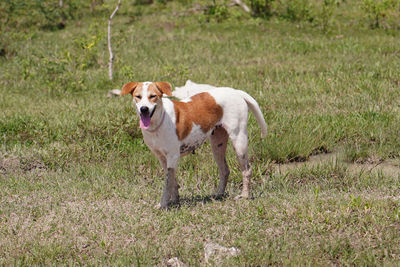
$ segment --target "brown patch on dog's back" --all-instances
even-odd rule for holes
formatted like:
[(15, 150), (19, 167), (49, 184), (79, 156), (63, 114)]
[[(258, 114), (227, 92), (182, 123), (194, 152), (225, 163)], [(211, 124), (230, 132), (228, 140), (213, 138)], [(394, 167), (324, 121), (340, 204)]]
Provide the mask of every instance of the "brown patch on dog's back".
[(222, 107), (218, 105), (213, 97), (209, 93), (203, 92), (205, 93), (200, 93), (191, 97), (191, 101), (186, 103), (173, 100), (176, 118), (176, 133), (179, 140), (182, 140), (188, 136), (191, 132), (193, 123), (200, 126), (201, 130), (206, 133), (215, 126), (216, 123), (222, 118), (223, 112)]

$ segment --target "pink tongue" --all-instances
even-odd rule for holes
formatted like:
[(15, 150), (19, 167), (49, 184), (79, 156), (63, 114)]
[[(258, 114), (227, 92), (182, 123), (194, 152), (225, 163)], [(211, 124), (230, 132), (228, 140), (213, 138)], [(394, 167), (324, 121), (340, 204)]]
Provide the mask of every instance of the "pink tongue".
[(148, 129), (150, 125), (151, 121), (150, 115), (140, 115), (140, 128), (144, 129)]

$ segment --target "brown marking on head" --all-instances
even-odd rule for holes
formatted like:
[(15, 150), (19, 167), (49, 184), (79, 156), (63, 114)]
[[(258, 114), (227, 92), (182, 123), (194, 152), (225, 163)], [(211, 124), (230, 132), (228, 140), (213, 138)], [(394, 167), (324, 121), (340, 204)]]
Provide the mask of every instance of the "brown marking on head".
[(146, 97), (150, 100), (149, 101), (154, 103), (158, 101), (162, 96), (164, 94), (171, 96), (172, 94), (171, 85), (167, 82), (156, 82), (149, 84), (147, 91), (147, 95), (143, 96), (143, 82), (131, 82), (126, 84), (122, 87), (121, 94), (122, 95), (130, 94), (134, 97), (136, 102), (139, 102), (142, 98), (142, 97)]
[(133, 94), (133, 93), (139, 84), (138, 82), (131, 82), (126, 84), (122, 87), (121, 94), (121, 95), (132, 94)]
[(217, 104), (214, 98), (207, 92), (203, 92), (196, 95), (192, 96), (190, 102), (181, 102), (173, 100), (176, 118), (176, 133), (179, 140), (182, 140), (188, 136), (191, 132), (193, 123), (200, 126), (201, 130), (206, 133), (215, 126), (216, 123), (221, 119), (223, 114), (223, 110), (221, 106)]
[(138, 83), (138, 85), (135, 90), (131, 93), (133, 98), (134, 98), (135, 102), (139, 102), (142, 98), (143, 92), (143, 83)]
[(167, 96), (172, 96), (172, 92), (171, 88), (172, 88), (170, 84), (167, 82), (156, 82), (154, 83), (158, 89), (159, 90), (164, 94), (169, 95)]
[(147, 96), (150, 102), (155, 103), (160, 99), (162, 98), (163, 94), (163, 92), (157, 87), (157, 83), (151, 83), (147, 88)]

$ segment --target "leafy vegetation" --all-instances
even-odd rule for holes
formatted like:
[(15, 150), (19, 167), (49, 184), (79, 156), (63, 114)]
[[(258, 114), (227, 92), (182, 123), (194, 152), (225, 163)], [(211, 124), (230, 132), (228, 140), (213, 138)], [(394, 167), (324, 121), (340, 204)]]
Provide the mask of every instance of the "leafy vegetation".
[(362, 8), (367, 14), (370, 20), (370, 24), (372, 28), (378, 28), (383, 26), (383, 24), (387, 24), (385, 21), (385, 17), (389, 17), (389, 19), (395, 14), (399, 12), (400, 8), (400, 2), (396, 0), (381, 0), (377, 1), (369, 0), (363, 0), (362, 3)]
[[(111, 82), (107, 74), (108, 58), (106, 40), (107, 20), (117, 1), (78, 1), (70, 0), (60, 9), (58, 1), (1, 1), (0, 90), (0, 264), (30, 265), (34, 264), (147, 265), (165, 264), (168, 259), (176, 256), (188, 265), (204, 265), (204, 245), (211, 241), (227, 247), (234, 246), (242, 250), (238, 257), (223, 259), (222, 265), (308, 265), (312, 264), (367, 265), (396, 264), (399, 260), (399, 193), (400, 125), (399, 102), (400, 70), (399, 7), (396, 1), (315, 1), (297, 0), (247, 1), (254, 13), (250, 14), (226, 1), (124, 1), (113, 22), (114, 78)], [(260, 140), (258, 127), (252, 115), (249, 124), (253, 200), (234, 202), (234, 197), (240, 192), (241, 176), (233, 150), (229, 148), (227, 162), (232, 167), (227, 195), (221, 202), (209, 199), (218, 184), (216, 168), (208, 144), (182, 160), (178, 174), (182, 201), (181, 207), (167, 212), (155, 210), (163, 185), (163, 174), (156, 159), (143, 143), (130, 98), (106, 98), (107, 92), (129, 81), (166, 80), (177, 87), (187, 80), (242, 89), (254, 96), (260, 104), (269, 127), (268, 138)], [(336, 156), (314, 164), (309, 160), (326, 154)]]

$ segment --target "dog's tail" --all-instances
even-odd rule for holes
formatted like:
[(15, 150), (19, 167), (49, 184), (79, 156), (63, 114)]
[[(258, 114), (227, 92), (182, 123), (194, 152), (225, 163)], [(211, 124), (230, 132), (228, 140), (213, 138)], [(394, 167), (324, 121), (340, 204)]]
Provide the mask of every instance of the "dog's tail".
[(262, 138), (266, 137), (267, 133), (267, 125), (264, 118), (260, 108), (258, 104), (254, 98), (245, 92), (240, 90), (237, 90), (246, 102), (248, 106), (254, 115), (261, 129), (261, 136)]
[(110, 97), (120, 96), (121, 94), (121, 90), (119, 89), (112, 89), (114, 90), (110, 90), (107, 95), (107, 97), (112, 98)]

